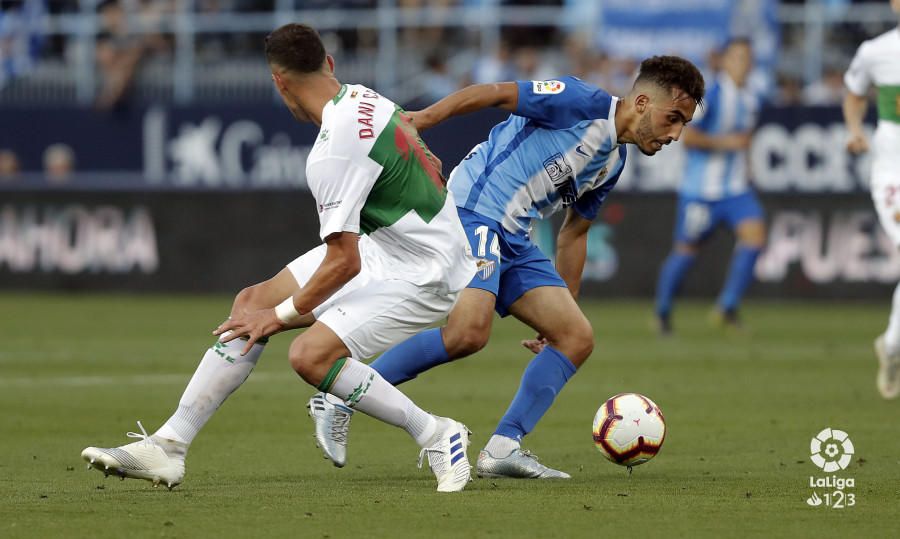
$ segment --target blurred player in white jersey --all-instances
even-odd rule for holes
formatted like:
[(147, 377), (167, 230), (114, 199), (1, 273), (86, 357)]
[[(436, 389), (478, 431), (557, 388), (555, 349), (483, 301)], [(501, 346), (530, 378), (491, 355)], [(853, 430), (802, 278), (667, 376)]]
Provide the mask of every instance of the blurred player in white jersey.
[(707, 93), (705, 107), (700, 111), (694, 124), (685, 130), (684, 143), (688, 150), (684, 177), (680, 186), (673, 250), (664, 262), (658, 279), (655, 311), (660, 333), (667, 336), (672, 330), (671, 314), (675, 297), (703, 242), (721, 224), (725, 224), (735, 233), (737, 241), (726, 280), (718, 299), (715, 314), (718, 322), (737, 327), (739, 303), (752, 280), (755, 263), (764, 244), (766, 234), (762, 208), (749, 183), (747, 154), (760, 103), (759, 99), (747, 83), (752, 67), (752, 49), (748, 40), (736, 37), (726, 45), (722, 57), (722, 69)]
[(171, 487), (183, 481), (184, 458), (190, 443), (226, 397), (244, 382), (260, 357), (267, 337), (285, 329), (310, 327), (290, 345), (289, 363), (305, 381), (344, 400), (347, 405), (408, 432), (420, 446), (420, 466), (426, 456), (442, 492), (462, 490), (471, 477), (467, 457), (468, 431), (460, 422), (426, 413), (363, 362), (446, 317), (460, 292), (475, 273), (475, 264), (451, 194), (447, 192), (438, 165), (402, 108), (365, 86), (342, 84), (333, 76), (334, 60), (326, 54), (318, 33), (306, 25), (290, 24), (275, 30), (266, 40), (266, 54), (274, 83), (289, 110), (298, 120), (320, 124), (320, 132), (306, 162), (308, 184), (316, 201), (323, 245), (299, 257), (271, 279), (242, 290), (235, 299), (230, 318), (214, 331), (220, 337), (203, 357), (174, 414), (154, 435), (129, 433), (142, 441), (115, 448), (86, 447), (81, 456), (106, 474), (145, 479)]
[[(845, 75), (844, 82), (849, 91), (843, 103), (844, 119), (849, 132), (848, 150), (856, 155), (870, 150), (870, 146), (863, 129), (863, 121), (867, 108), (867, 93), (872, 85), (877, 89), (878, 124), (871, 145), (873, 155), (870, 186), (871, 194), (881, 225), (896, 246), (900, 248), (900, 23), (897, 27), (860, 45)], [(893, 294), (892, 307), (887, 330), (874, 341), (879, 364), (877, 387), (883, 398), (892, 399), (900, 397), (900, 283)], [(900, 16), (900, 0), (891, 0), (892, 9)]]
[[(521, 445), (522, 439), (531, 432), (570, 378), (592, 353), (594, 342), (593, 329), (577, 303), (586, 254), (588, 231), (602, 204), (624, 169), (627, 142), (649, 156), (678, 138), (704, 96), (704, 81), (698, 69), (685, 59), (661, 55), (644, 61), (631, 91), (621, 99), (569, 75), (556, 80), (508, 82), (470, 86), (413, 115), (421, 130), (451, 117), (494, 105), (513, 113), (491, 130), (488, 140), (477, 145), (451, 174), (449, 185), (480, 269), (461, 295), (445, 327), (425, 331), (388, 350), (371, 365), (391, 383), (405, 382), (435, 366), (479, 352), (488, 342), (494, 313), (514, 316), (538, 332), (538, 338), (522, 341), (535, 355), (523, 373), (517, 393), (478, 458), (476, 472), (481, 477), (541, 478), (569, 478), (569, 474), (546, 466)], [(349, 414), (338, 404), (314, 398), (310, 406), (334, 406), (333, 423), (316, 422), (317, 435), (327, 454), (337, 464), (344, 465)], [(530, 239), (531, 220), (545, 218), (564, 210), (565, 219), (559, 232), (556, 268)]]

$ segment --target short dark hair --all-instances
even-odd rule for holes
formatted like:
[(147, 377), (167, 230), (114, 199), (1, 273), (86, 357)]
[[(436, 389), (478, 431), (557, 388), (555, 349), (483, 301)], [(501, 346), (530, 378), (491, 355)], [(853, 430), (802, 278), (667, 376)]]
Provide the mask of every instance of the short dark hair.
[(698, 105), (702, 105), (705, 88), (704, 78), (700, 71), (689, 61), (683, 58), (675, 56), (654, 56), (641, 62), (639, 72), (634, 85), (645, 82), (652, 83), (663, 89), (669, 90), (676, 87), (689, 95)]
[(265, 52), (268, 63), (276, 65), (293, 72), (304, 74), (316, 72), (322, 67), (326, 57), (325, 48), (317, 31), (310, 26), (296, 23), (291, 23), (280, 27), (269, 34), (265, 40)]

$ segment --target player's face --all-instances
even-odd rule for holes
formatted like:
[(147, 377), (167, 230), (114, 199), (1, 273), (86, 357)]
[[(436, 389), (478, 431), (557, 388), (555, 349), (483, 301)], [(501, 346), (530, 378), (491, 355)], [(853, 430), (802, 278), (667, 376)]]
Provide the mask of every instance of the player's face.
[(658, 152), (663, 146), (679, 139), (685, 125), (692, 119), (696, 106), (695, 101), (680, 90), (673, 90), (668, 97), (663, 97), (663, 94), (651, 99), (639, 121), (636, 136), (636, 144), (641, 152), (646, 155), (651, 156)]
[(735, 42), (728, 46), (722, 58), (722, 66), (736, 83), (743, 85), (752, 68), (752, 50), (749, 44), (742, 42)]

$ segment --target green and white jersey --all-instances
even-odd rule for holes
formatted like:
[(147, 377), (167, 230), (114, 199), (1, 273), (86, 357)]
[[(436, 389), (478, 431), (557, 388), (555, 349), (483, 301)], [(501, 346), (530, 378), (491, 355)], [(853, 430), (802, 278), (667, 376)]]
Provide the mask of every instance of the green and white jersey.
[(343, 85), (340, 91), (323, 109), (320, 132), (308, 158), (306, 170), (308, 185), (317, 202), (321, 239), (340, 231), (367, 234), (372, 240), (366, 248), (366, 268), (378, 279), (398, 279), (443, 291), (457, 291), (465, 287), (475, 273), (476, 266), (454, 204), (438, 171), (428, 158), (429, 152), (407, 116), (400, 107), (372, 90), (360, 85)]
[(891, 134), (900, 137), (900, 28), (896, 28), (875, 38), (863, 42), (858, 49), (844, 78), (847, 88), (856, 95), (865, 95), (871, 85), (876, 86), (878, 94), (879, 129), (888, 122), (886, 128), (896, 132)]

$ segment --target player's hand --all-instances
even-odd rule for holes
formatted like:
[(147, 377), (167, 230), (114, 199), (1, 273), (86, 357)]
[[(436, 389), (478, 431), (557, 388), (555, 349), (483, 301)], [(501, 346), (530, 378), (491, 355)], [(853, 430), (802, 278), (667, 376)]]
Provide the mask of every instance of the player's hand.
[(864, 134), (852, 134), (851, 135), (847, 143), (847, 149), (851, 154), (858, 155), (867, 152), (869, 148), (868, 142)]
[(243, 314), (234, 318), (230, 318), (221, 324), (213, 331), (213, 335), (219, 336), (231, 332), (221, 338), (222, 342), (226, 343), (237, 338), (245, 337), (249, 340), (240, 355), (246, 355), (252, 347), (260, 338), (267, 337), (283, 329), (284, 325), (277, 317), (274, 309), (263, 309)]
[(530, 339), (522, 340), (521, 343), (524, 347), (536, 354), (540, 353), (549, 343), (548, 340), (539, 333), (534, 339)]

